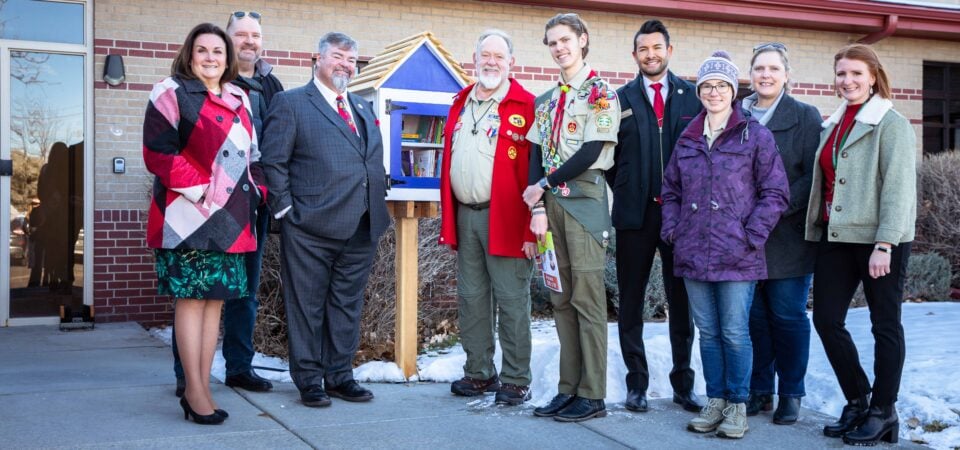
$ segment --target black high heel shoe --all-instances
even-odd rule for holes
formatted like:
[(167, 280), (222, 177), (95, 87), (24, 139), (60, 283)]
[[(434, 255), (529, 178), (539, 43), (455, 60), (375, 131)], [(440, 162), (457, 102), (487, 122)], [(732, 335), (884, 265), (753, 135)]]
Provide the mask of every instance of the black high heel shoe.
[(225, 419), (229, 417), (229, 416), (228, 412), (222, 409), (216, 409), (215, 408), (214, 413), (219, 415), (223, 417)]
[(180, 397), (180, 404), (184, 412), (184, 420), (189, 420), (191, 417), (195, 423), (203, 425), (218, 425), (223, 423), (226, 418), (215, 411), (213, 414), (207, 415), (200, 415), (193, 411), (185, 397)]

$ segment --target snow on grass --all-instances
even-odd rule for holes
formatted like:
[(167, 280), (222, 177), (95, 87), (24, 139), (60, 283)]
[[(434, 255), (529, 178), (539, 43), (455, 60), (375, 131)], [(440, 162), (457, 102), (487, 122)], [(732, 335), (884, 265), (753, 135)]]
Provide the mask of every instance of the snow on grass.
[[(900, 418), (900, 438), (925, 442), (936, 449), (952, 449), (960, 446), (960, 333), (960, 303), (903, 304), (902, 320), (907, 344), (906, 359), (897, 407)], [(430, 351), (417, 357), (419, 373), (406, 380), (396, 363), (377, 361), (366, 363), (354, 369), (354, 377), (361, 382), (390, 382), (427, 381), (448, 383), (460, 378), (466, 357), (459, 343), (447, 349)], [(532, 326), (531, 389), (533, 398), (524, 408), (547, 403), (556, 393), (559, 376), (559, 346), (553, 321), (535, 321)], [(845, 401), (817, 334), (813, 330), (808, 371), (805, 379), (806, 391), (802, 406), (833, 416), (838, 416)], [(652, 322), (643, 325), (650, 380), (647, 396), (651, 398), (668, 398), (673, 395), (668, 375), (672, 366), (667, 323)], [(626, 371), (620, 350), (617, 323), (608, 326), (607, 403), (622, 403), (626, 395), (625, 377)], [(869, 312), (866, 308), (850, 309), (847, 319), (847, 327), (859, 349), (861, 363), (872, 381), (873, 377), (873, 337), (870, 331)], [(698, 342), (695, 342), (691, 365), (696, 374), (694, 391), (702, 396), (705, 391)], [(253, 365), (287, 370), (286, 361), (257, 353)], [(223, 381), (225, 369), (223, 357), (218, 349), (211, 374)], [(258, 374), (273, 381), (291, 382), (289, 373), (258, 370)], [(493, 405), (492, 394), (467, 401), (470, 408), (485, 408)], [(170, 328), (150, 330), (151, 334), (170, 345)], [(936, 421), (948, 427), (941, 432), (925, 432), (922, 427)], [(914, 417), (921, 425), (912, 429), (906, 424)], [(494, 360), (499, 366), (501, 351), (497, 344)]]

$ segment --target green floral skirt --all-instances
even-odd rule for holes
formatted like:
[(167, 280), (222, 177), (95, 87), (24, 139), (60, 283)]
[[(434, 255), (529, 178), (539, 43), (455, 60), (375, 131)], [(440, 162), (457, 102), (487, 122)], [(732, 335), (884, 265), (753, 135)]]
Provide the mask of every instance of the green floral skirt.
[(169, 295), (175, 298), (224, 300), (244, 297), (248, 295), (244, 253), (227, 253), (215, 251), (193, 250), (155, 249), (156, 267), (158, 278), (158, 294)]

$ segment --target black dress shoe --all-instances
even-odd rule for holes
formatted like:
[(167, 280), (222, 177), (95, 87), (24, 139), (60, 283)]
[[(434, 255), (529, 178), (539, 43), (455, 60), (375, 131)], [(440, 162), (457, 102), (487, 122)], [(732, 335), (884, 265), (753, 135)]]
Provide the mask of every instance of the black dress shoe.
[(773, 398), (771, 394), (758, 394), (750, 393), (746, 405), (746, 416), (757, 416), (761, 411), (766, 412), (773, 410)]
[(647, 400), (645, 396), (645, 393), (637, 390), (630, 390), (623, 406), (628, 410), (638, 412), (647, 412), (649, 409)]
[(603, 399), (588, 399), (581, 397), (576, 397), (574, 401), (557, 413), (553, 419), (562, 422), (578, 422), (597, 417), (602, 417), (606, 416), (605, 404)]
[(304, 405), (310, 407), (326, 407), (331, 405), (331, 400), (321, 385), (311, 385), (300, 392), (301, 400)]
[(779, 397), (778, 404), (773, 416), (773, 423), (783, 425), (795, 424), (798, 419), (801, 405), (801, 397), (786, 397), (781, 395)]
[(373, 399), (374, 395), (371, 391), (360, 386), (358, 382), (354, 380), (352, 380), (335, 387), (327, 387), (326, 392), (329, 396), (338, 398), (352, 402), (366, 402)]
[(865, 396), (851, 400), (845, 405), (839, 418), (835, 423), (824, 426), (823, 430), (823, 434), (828, 437), (841, 437), (846, 433), (853, 430), (866, 420), (869, 398)]
[(240, 388), (248, 391), (259, 392), (265, 392), (271, 390), (273, 387), (272, 383), (256, 374), (252, 369), (239, 374), (226, 376), (225, 384), (230, 387)]
[(699, 413), (703, 406), (696, 395), (691, 391), (684, 393), (674, 393), (673, 398), (673, 402), (681, 406), (686, 411)]
[(175, 395), (178, 397), (183, 397), (185, 390), (186, 387), (185, 378), (176, 378), (176, 384)]
[(843, 435), (843, 442), (848, 445), (865, 446), (874, 446), (881, 440), (894, 444), (898, 443), (899, 425), (898, 416), (893, 405), (886, 406), (871, 406), (868, 411), (866, 419), (855, 429)]
[(537, 408), (534, 411), (534, 415), (541, 417), (551, 417), (556, 416), (558, 412), (570, 404), (576, 398), (574, 395), (558, 393), (548, 404)]

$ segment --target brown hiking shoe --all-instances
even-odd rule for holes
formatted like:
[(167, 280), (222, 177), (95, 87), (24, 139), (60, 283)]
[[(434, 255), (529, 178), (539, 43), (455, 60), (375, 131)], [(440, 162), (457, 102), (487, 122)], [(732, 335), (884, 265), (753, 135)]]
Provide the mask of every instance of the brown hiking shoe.
[(515, 406), (520, 405), (531, 398), (531, 394), (529, 386), (504, 383), (497, 392), (495, 400), (497, 404)]
[(485, 380), (472, 378), (467, 375), (451, 384), (451, 392), (456, 395), (469, 397), (482, 395), (486, 392), (497, 392), (500, 388), (500, 383), (498, 375), (494, 374), (491, 378)]

